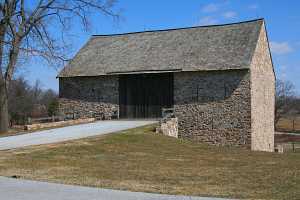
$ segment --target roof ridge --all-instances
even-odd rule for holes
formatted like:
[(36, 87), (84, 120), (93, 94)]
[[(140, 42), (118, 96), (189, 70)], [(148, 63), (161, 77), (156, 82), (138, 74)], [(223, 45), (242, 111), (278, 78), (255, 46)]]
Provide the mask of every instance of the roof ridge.
[(225, 26), (236, 25), (241, 24), (254, 22), (259, 21), (265, 21), (264, 18), (259, 18), (250, 20), (236, 22), (230, 23), (218, 24), (210, 25), (194, 26), (178, 28), (161, 29), (153, 30), (140, 31), (130, 32), (121, 33), (111, 34), (94, 34), (90, 37), (103, 37), (114, 36), (118, 36), (134, 34), (144, 33), (159, 32), (171, 31), (180, 30), (192, 29), (199, 28), (203, 28), (216, 27)]

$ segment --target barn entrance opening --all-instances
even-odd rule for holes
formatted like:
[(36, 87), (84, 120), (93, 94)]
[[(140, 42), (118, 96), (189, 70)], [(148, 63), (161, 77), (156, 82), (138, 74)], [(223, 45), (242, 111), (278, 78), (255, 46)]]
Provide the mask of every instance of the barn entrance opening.
[(169, 108), (173, 106), (173, 73), (150, 73), (148, 74), (133, 74), (119, 75), (119, 96), (120, 114), (120, 118), (158, 118), (162, 117), (162, 108)]

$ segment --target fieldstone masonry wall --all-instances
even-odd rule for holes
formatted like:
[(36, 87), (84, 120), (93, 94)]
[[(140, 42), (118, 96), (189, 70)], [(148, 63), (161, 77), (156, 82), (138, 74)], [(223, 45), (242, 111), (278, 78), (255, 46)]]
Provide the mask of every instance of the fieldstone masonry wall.
[(109, 119), (118, 112), (119, 108), (118, 101), (119, 103), (118, 84), (118, 76), (104, 76), (102, 77), (82, 77), (64, 78), (60, 78), (60, 87), (59, 91), (60, 95), (59, 106), (61, 113), (66, 115), (74, 113), (77, 117), (83, 118), (99, 116), (104, 119)]
[(65, 115), (71, 115), (75, 114), (76, 117), (81, 118), (89, 118), (96, 117), (102, 119), (108, 120), (112, 118), (118, 111), (119, 107), (115, 104), (104, 103), (98, 102), (90, 102), (79, 100), (73, 100), (64, 98), (60, 98), (59, 102), (59, 106), (60, 112), (61, 113)]
[(178, 137), (194, 140), (203, 141), (211, 144), (222, 145), (239, 145), (250, 146), (251, 142), (251, 122), (250, 89), (250, 74), (248, 70), (234, 70), (230, 71), (198, 72), (183, 72), (174, 74), (174, 100), (175, 116), (178, 117), (179, 133)]

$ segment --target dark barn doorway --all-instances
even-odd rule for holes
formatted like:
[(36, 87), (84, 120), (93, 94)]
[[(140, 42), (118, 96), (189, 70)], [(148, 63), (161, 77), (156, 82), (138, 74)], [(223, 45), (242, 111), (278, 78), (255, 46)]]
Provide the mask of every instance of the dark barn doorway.
[(141, 74), (119, 75), (119, 94), (120, 114), (120, 118), (157, 118), (161, 117), (161, 112), (162, 108), (169, 108), (173, 106), (173, 73), (154, 73), (150, 74)]

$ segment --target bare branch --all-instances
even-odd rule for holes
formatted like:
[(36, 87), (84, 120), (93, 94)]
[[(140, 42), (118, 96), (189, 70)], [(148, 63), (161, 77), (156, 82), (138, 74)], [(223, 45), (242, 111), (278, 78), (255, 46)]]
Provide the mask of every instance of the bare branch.
[(287, 81), (283, 81), (278, 79), (277, 81), (276, 79), (276, 89), (275, 116), (275, 125), (279, 121), (281, 117), (294, 109), (294, 98), (295, 100), (294, 86), (291, 82)]
[[(118, 16), (112, 9), (116, 0), (38, 0), (33, 2), (28, 0), (2, 0), (0, 3), (0, 92), (0, 102), (7, 102), (7, 97), (9, 85), (15, 72), (18, 68), (18, 64), (24, 57), (37, 56), (52, 64), (56, 62), (64, 63), (67, 59), (69, 51), (67, 49), (68, 45), (65, 41), (64, 36), (70, 29), (69, 23), (78, 21), (79, 19), (84, 30), (88, 30), (90, 23), (91, 14), (98, 12), (116, 19)], [(3, 125), (0, 118), (0, 132)], [(55, 26), (56, 32), (51, 31)], [(62, 34), (60, 39), (57, 32)], [(0, 106), (0, 114), (2, 112)]]

